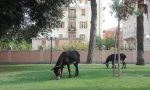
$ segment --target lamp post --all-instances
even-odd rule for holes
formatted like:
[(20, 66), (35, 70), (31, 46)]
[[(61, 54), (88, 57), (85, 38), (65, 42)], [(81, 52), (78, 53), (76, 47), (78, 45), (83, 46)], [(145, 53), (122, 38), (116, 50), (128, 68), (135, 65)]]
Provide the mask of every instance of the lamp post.
[(50, 40), (51, 44), (50, 42), (51, 46), (50, 44), (51, 47), (51, 51), (50, 58), (50, 65), (52, 61), (52, 41), (53, 37), (51, 35)]
[(50, 42), (50, 54), (51, 52), (50, 57), (50, 65), (52, 62), (52, 52), (53, 44), (53, 40), (55, 40), (55, 36), (51, 33), (53, 32), (49, 33), (46, 33), (46, 36), (47, 38)]
[(52, 51), (53, 47), (53, 40), (55, 40), (55, 34), (54, 36), (51, 32), (50, 39), (50, 53), (51, 51), (50, 58), (50, 65), (52, 62), (53, 54), (52, 56), (53, 49)]
[(150, 38), (150, 35), (146, 35), (145, 37), (148, 42)]

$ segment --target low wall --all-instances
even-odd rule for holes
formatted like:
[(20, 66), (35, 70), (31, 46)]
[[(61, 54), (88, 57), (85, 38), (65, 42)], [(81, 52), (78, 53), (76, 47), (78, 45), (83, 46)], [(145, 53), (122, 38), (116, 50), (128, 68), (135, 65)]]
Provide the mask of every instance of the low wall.
[[(1, 51), (0, 54), (0, 63), (3, 64), (5, 63), (6, 64), (23, 63), (50, 63), (51, 59), (51, 52), (49, 51)], [(94, 51), (94, 56), (93, 56), (94, 58), (93, 63), (103, 63), (106, 59), (109, 54), (113, 53), (113, 51), (110, 51), (105, 50), (101, 51)], [(126, 63), (136, 63), (136, 51), (125, 51), (123, 53), (127, 54)], [(88, 51), (79, 51), (81, 58), (80, 56), (81, 62), (82, 63), (86, 63)], [(61, 53), (61, 51), (56, 51), (52, 52), (52, 63), (56, 63), (56, 62), (58, 58)], [(144, 56), (145, 61), (146, 63), (150, 63), (150, 57), (149, 59), (150, 51), (145, 51)]]

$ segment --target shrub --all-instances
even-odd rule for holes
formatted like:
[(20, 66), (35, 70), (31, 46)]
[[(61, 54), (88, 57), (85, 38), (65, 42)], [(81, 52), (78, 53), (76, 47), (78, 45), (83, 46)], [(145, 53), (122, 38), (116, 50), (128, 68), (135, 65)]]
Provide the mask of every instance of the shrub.
[(68, 45), (63, 46), (62, 49), (65, 50), (70, 50), (74, 49), (79, 50), (87, 50), (88, 48), (88, 44), (83, 43), (79, 42), (81, 43), (72, 43)]
[(11, 41), (7, 39), (1, 39), (0, 42), (0, 50), (7, 50), (11, 48), (11, 49), (16, 51), (25, 50), (31, 50), (32, 49), (32, 45), (29, 43), (28, 43), (24, 40), (19, 41), (17, 40), (13, 40)]

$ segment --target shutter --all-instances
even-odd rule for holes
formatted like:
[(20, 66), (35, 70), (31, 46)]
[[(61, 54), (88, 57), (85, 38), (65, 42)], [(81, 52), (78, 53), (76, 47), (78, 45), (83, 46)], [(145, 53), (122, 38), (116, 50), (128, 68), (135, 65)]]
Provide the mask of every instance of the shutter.
[(87, 21), (86, 22), (86, 30), (88, 28)]
[(81, 30), (81, 26), (82, 22), (80, 20), (80, 28)]
[(83, 0), (79, 0), (81, 4), (82, 1)]
[(74, 28), (76, 32), (76, 20), (74, 20)]
[(68, 20), (68, 32), (70, 29), (70, 20)]

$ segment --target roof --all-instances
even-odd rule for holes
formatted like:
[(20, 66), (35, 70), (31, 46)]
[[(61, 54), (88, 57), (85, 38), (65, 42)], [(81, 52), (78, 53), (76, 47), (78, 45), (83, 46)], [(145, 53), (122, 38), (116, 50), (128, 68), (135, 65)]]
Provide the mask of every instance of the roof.
[(104, 30), (104, 32), (107, 31), (113, 31), (113, 32), (117, 30), (117, 27), (114, 27), (110, 28), (106, 30)]

